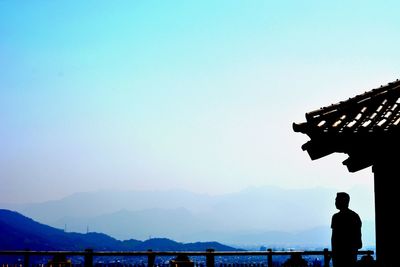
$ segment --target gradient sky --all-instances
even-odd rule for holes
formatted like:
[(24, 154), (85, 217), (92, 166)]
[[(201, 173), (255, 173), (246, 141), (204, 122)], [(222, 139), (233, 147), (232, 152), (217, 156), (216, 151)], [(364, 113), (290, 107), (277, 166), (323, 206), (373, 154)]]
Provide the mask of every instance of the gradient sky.
[(307, 136), (292, 131), (292, 122), (302, 122), (306, 112), (346, 99), (399, 78), (400, 62), (399, 1), (217, 1), (213, 0), (191, 1), (4, 1), (0, 6), (0, 202), (40, 201), (59, 198), (74, 192), (111, 189), (116, 190), (181, 189), (212, 194), (231, 192), (254, 186), (276, 185), (286, 188), (302, 188), (318, 186), (332, 187), (343, 190), (360, 185), (372, 186), (373, 178), (371, 168), (352, 174), (340, 163), (348, 156), (337, 154), (313, 162), (299, 147), (308, 140)]

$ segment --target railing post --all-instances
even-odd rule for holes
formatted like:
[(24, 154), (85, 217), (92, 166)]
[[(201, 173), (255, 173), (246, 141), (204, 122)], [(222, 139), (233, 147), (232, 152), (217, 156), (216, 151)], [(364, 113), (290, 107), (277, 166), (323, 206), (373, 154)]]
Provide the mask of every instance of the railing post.
[(330, 259), (330, 257), (329, 252), (327, 248), (326, 247), (323, 251), (324, 255), (323, 253), (324, 257), (324, 267), (329, 267)]
[(149, 250), (148, 248), (148, 267), (153, 267), (155, 262), (155, 255), (150, 248)]
[(93, 249), (85, 249), (85, 253), (86, 252), (84, 256), (84, 267), (93, 267)]
[(215, 266), (215, 262), (214, 249), (207, 249), (206, 252), (207, 252), (206, 257), (206, 266), (209, 267), (213, 267)]
[(29, 267), (30, 263), (29, 262), (29, 255), (28, 251), (30, 250), (26, 250), (26, 253), (24, 253), (24, 262), (23, 266), (25, 267)]
[(268, 253), (267, 258), (267, 263), (268, 265), (266, 266), (271, 267), (272, 267), (272, 249), (267, 249)]

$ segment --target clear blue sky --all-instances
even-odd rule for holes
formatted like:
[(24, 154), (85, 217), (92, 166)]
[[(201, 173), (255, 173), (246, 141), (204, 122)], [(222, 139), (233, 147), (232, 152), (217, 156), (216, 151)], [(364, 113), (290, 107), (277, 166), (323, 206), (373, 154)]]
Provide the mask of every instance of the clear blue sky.
[(342, 190), (359, 185), (371, 186), (373, 175), (370, 168), (351, 175), (342, 164), (346, 155), (333, 155), (314, 162), (300, 148), (309, 138), (292, 131), (291, 123), (304, 121), (306, 112), (343, 100), (399, 78), (400, 62), (399, 3), (394, 1), (146, 1), (15, 1), (0, 1), (0, 202), (42, 201), (61, 197), (74, 192), (110, 189), (119, 190), (137, 190), (175, 188), (214, 194), (236, 191), (251, 186), (275, 185), (287, 188), (326, 186)]

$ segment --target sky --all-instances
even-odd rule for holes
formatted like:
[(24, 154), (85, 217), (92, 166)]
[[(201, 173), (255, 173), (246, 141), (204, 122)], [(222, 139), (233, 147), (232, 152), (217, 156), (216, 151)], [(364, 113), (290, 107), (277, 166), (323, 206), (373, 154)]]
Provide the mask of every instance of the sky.
[(239, 1), (235, 0), (171, 1), (12, 1), (2, 0), (0, 5), (0, 203), (19, 203), (52, 200), (77, 192), (104, 190), (154, 190), (179, 189), (210, 194), (220, 194), (242, 190), (246, 188), (272, 185), (287, 188), (332, 187), (342, 191), (359, 186), (373, 187), (373, 174), (370, 168), (350, 174), (342, 162), (348, 156), (337, 153), (313, 162), (300, 146), (309, 138), (292, 130), (292, 122), (305, 122), (305, 113), (349, 98), (398, 79), (400, 70), (399, 37), (400, 18), (397, 13), (400, 3), (396, 1)]

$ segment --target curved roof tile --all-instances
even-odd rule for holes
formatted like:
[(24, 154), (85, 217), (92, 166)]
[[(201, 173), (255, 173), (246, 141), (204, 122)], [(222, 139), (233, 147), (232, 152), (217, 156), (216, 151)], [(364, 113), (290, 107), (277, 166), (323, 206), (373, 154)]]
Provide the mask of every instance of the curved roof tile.
[(307, 151), (313, 160), (323, 157), (334, 152), (341, 152), (349, 154), (350, 158), (344, 161), (350, 171), (355, 171), (372, 165), (379, 151), (383, 152), (381, 148), (392, 144), (400, 132), (400, 80), (396, 81), (348, 99), (344, 101), (309, 112), (305, 114), (306, 122), (300, 123), (293, 123), (293, 131), (306, 134), (312, 139), (301, 147)]

